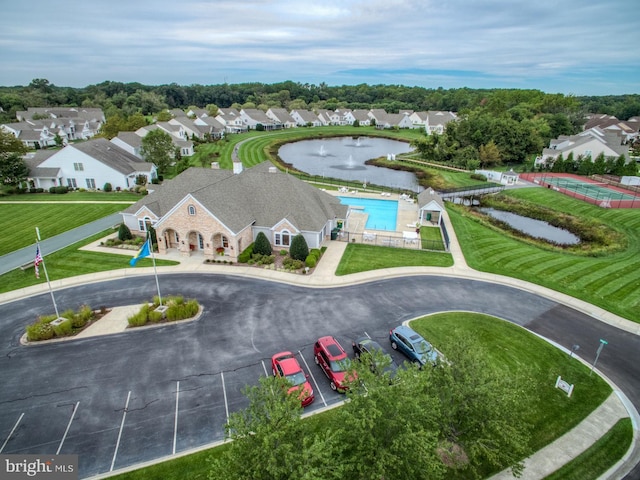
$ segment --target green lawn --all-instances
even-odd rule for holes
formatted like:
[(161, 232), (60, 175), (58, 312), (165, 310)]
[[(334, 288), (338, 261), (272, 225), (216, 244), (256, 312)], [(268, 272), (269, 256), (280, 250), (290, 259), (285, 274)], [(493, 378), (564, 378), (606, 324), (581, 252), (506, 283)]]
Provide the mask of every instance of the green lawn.
[(468, 264), (475, 269), (517, 278), (547, 287), (585, 301), (633, 321), (640, 322), (640, 227), (640, 209), (603, 209), (547, 189), (535, 188), (509, 190), (507, 194), (564, 212), (585, 218), (593, 218), (605, 223), (611, 228), (622, 232), (628, 237), (628, 245), (623, 251), (598, 257), (582, 256), (575, 254), (553, 251), (528, 244), (482, 225), (465, 213), (462, 208), (447, 203), (447, 209)]
[(347, 247), (336, 270), (336, 275), (346, 275), (366, 271), (387, 268), (409, 266), (449, 267), (453, 265), (453, 257), (448, 253), (430, 252), (399, 248), (374, 246), (354, 243), (350, 243)]
[(422, 243), (422, 248), (424, 249), (439, 250), (444, 251), (445, 249), (444, 243), (442, 237), (441, 229), (438, 227), (422, 227), (420, 230), (420, 235)]
[(64, 204), (52, 202), (48, 204), (0, 204), (0, 229), (3, 233), (0, 245), (0, 256), (33, 244), (36, 239), (35, 227), (39, 228), (41, 238), (46, 239), (74, 228), (123, 210), (127, 208), (126, 204), (97, 203), (83, 204)]
[(612, 461), (621, 458), (629, 448), (633, 437), (633, 426), (630, 418), (625, 418), (620, 420), (600, 439), (579, 456), (549, 476), (545, 477), (545, 480), (596, 480), (612, 466)]
[(75, 191), (65, 194), (52, 194), (48, 193), (30, 194), (17, 194), (6, 196), (0, 196), (0, 202), (58, 202), (76, 202), (80, 201), (101, 202), (120, 202), (128, 204), (134, 203), (141, 198), (141, 195), (131, 192), (101, 192), (79, 191)]
[[(526, 379), (525, 386), (534, 400), (530, 405), (529, 422), (533, 425), (535, 433), (532, 438), (532, 451), (537, 451), (579, 423), (607, 398), (612, 391), (608, 384), (597, 375), (590, 375), (590, 368), (535, 335), (516, 325), (490, 316), (465, 312), (453, 312), (428, 316), (411, 322), (411, 326), (428, 340), (446, 356), (446, 350), (454, 345), (458, 336), (471, 332), (491, 364), (506, 375), (513, 375), (515, 371)], [(558, 375), (577, 386), (571, 397), (554, 387)]]
[[(45, 262), (50, 281), (91, 273), (127, 268), (148, 267), (153, 265), (151, 257), (139, 260), (136, 267), (129, 267), (129, 261), (132, 255), (121, 255), (77, 250), (82, 246), (91, 243), (104, 237), (113, 232), (112, 230), (106, 230), (89, 238), (71, 245), (61, 250), (47, 255), (45, 251)], [(41, 267), (40, 279), (36, 279), (33, 268), (23, 270), (17, 269), (0, 276), (0, 293), (6, 292), (46, 282), (44, 274)], [(156, 266), (168, 266), (177, 265), (177, 262), (165, 260), (156, 260)]]

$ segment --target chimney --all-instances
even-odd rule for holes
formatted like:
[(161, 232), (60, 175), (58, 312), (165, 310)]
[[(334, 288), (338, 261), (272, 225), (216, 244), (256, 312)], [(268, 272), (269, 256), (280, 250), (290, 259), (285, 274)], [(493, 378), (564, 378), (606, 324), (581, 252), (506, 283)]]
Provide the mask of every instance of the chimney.
[(234, 174), (238, 174), (242, 173), (243, 169), (243, 167), (242, 163), (238, 161), (234, 161), (233, 164), (233, 172)]

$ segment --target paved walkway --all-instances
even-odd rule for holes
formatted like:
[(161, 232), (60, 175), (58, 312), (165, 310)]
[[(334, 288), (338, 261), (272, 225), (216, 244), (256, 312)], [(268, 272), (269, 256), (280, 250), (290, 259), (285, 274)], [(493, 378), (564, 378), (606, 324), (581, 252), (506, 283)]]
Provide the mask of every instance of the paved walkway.
[[(452, 255), (454, 259), (454, 266), (449, 268), (428, 267), (405, 267), (371, 271), (344, 276), (336, 276), (335, 271), (347, 246), (347, 242), (329, 241), (327, 250), (311, 275), (298, 275), (251, 267), (231, 266), (219, 264), (205, 264), (202, 256), (181, 257), (175, 252), (158, 258), (180, 261), (180, 265), (173, 267), (158, 267), (158, 275), (185, 272), (221, 273), (255, 278), (260, 277), (268, 280), (317, 288), (330, 288), (401, 276), (429, 274), (470, 278), (509, 285), (539, 294), (588, 314), (597, 319), (635, 334), (640, 334), (640, 325), (629, 321), (572, 297), (535, 285), (515, 279), (476, 271), (467, 266), (453, 229), (449, 228)], [(580, 424), (562, 437), (527, 459), (523, 478), (528, 480), (541, 479), (559, 468), (593, 444), (621, 418), (631, 417), (634, 424), (634, 444), (625, 457), (626, 465), (640, 463), (640, 445), (638, 441), (638, 428), (640, 417), (634, 407), (612, 383), (614, 392), (602, 405)], [(153, 268), (127, 268), (124, 258), (122, 270), (85, 275), (52, 282), (52, 288), (56, 289), (136, 275), (153, 275)], [(130, 311), (118, 308), (84, 332), (84, 336), (101, 335), (123, 331)], [(0, 304), (24, 297), (47, 292), (47, 286), (41, 284), (0, 295)], [(626, 472), (620, 471), (624, 466), (622, 460), (601, 478), (614, 479), (622, 478)], [(508, 470), (491, 478), (498, 480), (513, 478)], [(105, 251), (96, 242), (82, 249)], [(118, 251), (124, 255), (136, 255), (134, 251)], [(446, 211), (443, 220), (450, 225)]]

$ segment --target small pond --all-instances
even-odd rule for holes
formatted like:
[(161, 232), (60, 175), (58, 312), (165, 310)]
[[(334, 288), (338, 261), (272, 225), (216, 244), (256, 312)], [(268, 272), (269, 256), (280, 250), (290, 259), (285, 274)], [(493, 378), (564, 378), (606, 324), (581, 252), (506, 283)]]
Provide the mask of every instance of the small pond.
[(305, 140), (286, 144), (280, 147), (278, 153), (281, 159), (294, 167), (311, 175), (323, 176), (364, 183), (371, 183), (382, 186), (409, 190), (417, 192), (422, 190), (414, 174), (410, 172), (393, 170), (364, 164), (367, 160), (410, 152), (412, 149), (409, 143), (390, 139), (363, 136), (361, 137), (346, 137), (330, 138), (319, 140)]
[(509, 212), (490, 208), (479, 208), (478, 210), (498, 220), (505, 222), (513, 228), (530, 236), (558, 244), (565, 245), (574, 245), (580, 243), (580, 238), (567, 230), (553, 226), (546, 222), (526, 217)]

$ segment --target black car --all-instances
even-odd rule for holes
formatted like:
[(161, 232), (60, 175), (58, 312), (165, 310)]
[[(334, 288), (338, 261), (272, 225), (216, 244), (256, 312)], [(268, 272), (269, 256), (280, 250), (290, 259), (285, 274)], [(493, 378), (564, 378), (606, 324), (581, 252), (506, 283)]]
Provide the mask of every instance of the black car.
[(379, 343), (366, 336), (362, 336), (353, 341), (352, 344), (354, 355), (357, 360), (361, 360), (362, 355), (366, 356), (367, 360), (372, 371), (378, 374), (387, 374), (392, 378), (394, 377), (398, 368), (392, 358), (383, 348)]

